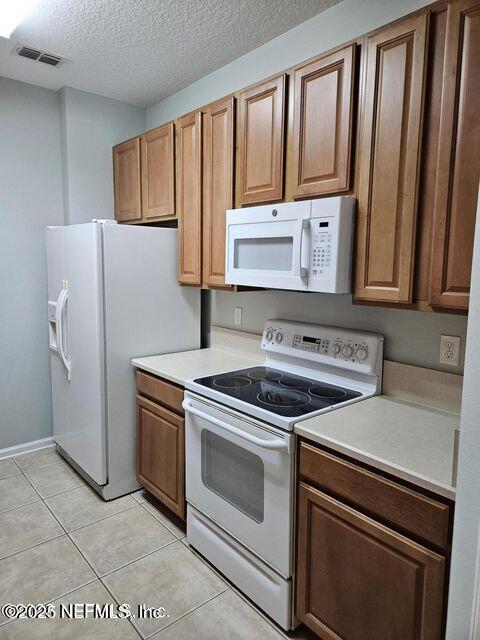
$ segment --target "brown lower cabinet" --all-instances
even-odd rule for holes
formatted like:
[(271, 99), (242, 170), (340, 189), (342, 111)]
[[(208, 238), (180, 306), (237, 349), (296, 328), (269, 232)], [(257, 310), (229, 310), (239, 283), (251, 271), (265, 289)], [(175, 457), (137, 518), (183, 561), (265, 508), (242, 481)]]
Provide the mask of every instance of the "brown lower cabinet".
[[(300, 446), (300, 477), (298, 499), (297, 583), (296, 602), (296, 616), (324, 640), (441, 640), (444, 632), (444, 601), (449, 551), (422, 541), (416, 536), (407, 534), (393, 523), (404, 522), (410, 505), (415, 513), (409, 528), (422, 527), (421, 511), (425, 511), (426, 518), (438, 505), (437, 518), (450, 517), (449, 506), (378, 475), (378, 486), (374, 486), (375, 474), (303, 442)], [(332, 473), (322, 487), (322, 477), (317, 471), (325, 467), (324, 455)], [(359, 495), (359, 504), (355, 505), (345, 497), (352, 492)], [(380, 517), (375, 515), (375, 504), (379, 505)], [(319, 465), (312, 465), (316, 451)]]
[(137, 411), (137, 481), (169, 509), (180, 518), (185, 519), (186, 510), (185, 499), (185, 447), (184, 436), (185, 422), (182, 408), (183, 388), (137, 369), (137, 395), (136, 399)]

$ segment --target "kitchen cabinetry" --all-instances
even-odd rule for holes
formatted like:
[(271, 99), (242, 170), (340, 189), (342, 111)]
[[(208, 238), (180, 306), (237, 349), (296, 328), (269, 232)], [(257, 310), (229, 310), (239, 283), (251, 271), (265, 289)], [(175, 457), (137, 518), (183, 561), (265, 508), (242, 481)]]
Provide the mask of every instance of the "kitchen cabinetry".
[(140, 221), (142, 217), (141, 208), (140, 165), (140, 142), (139, 138), (134, 138), (118, 145), (113, 148), (114, 184), (115, 208), (115, 219), (120, 222), (135, 222)]
[(185, 470), (184, 415), (182, 407), (183, 389), (173, 384), (137, 369), (137, 480), (143, 486), (175, 514), (181, 518), (185, 519)]
[(432, 258), (430, 280), (430, 305), (443, 308), (468, 309), (478, 184), (480, 172), (480, 0), (461, 0), (448, 5), (445, 44), (445, 61), (441, 101), (435, 200), (434, 201)]
[(143, 134), (141, 140), (142, 186), (142, 215), (144, 219), (150, 221), (175, 216), (174, 177), (174, 126), (172, 122)]
[(355, 65), (356, 45), (352, 44), (295, 70), (294, 77), (294, 115), (293, 148), (294, 197), (311, 197), (330, 194), (348, 190), (350, 186), (350, 177), (355, 74)]
[(177, 191), (177, 208), (179, 223), (179, 280), (181, 284), (202, 285), (202, 115), (199, 111), (176, 120), (176, 169)]
[(170, 123), (147, 132), (140, 136), (113, 147), (115, 218), (118, 222), (133, 223), (155, 222), (175, 219), (174, 179), (174, 124)]
[(230, 208), (276, 201), (320, 197), (345, 191), (357, 198), (354, 300), (359, 303), (464, 313), (468, 305), (478, 182), (480, 178), (480, 100), (480, 0), (453, 0), (434, 4), (345, 45), (226, 98), (114, 148), (115, 218), (124, 223), (145, 223), (176, 219), (176, 208), (179, 215), (179, 283), (185, 285), (224, 289), (225, 211)]
[(388, 637), (393, 640), (441, 640), (444, 621), (443, 609), (451, 520), (450, 506), (302, 441), (300, 447), (300, 472), (298, 518), (296, 615), (324, 640), (369, 640)]
[(202, 208), (203, 218), (203, 285), (210, 287), (218, 287), (225, 288), (225, 254), (226, 210), (234, 207), (234, 141), (235, 103), (233, 97), (215, 103), (206, 108), (203, 118), (203, 204)]
[(359, 155), (356, 284), (355, 294), (358, 299), (376, 300), (407, 303), (412, 301), (417, 211), (417, 194), (422, 132), (422, 117), (424, 98), (424, 82), (426, 53), (427, 15), (422, 14), (383, 29), (366, 38)]
[(286, 74), (277, 77), (240, 92), (238, 99), (237, 168), (237, 205), (242, 205), (275, 201), (283, 199), (285, 106)]

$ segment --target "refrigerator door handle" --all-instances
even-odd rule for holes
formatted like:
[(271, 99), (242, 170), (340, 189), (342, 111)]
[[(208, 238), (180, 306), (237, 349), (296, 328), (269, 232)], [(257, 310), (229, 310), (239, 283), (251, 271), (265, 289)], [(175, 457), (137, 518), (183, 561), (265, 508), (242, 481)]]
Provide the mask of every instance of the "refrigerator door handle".
[(56, 313), (57, 344), (57, 345), (60, 358), (66, 370), (67, 380), (70, 381), (71, 377), (71, 364), (66, 356), (63, 343), (63, 314), (68, 298), (68, 290), (63, 287), (57, 300)]

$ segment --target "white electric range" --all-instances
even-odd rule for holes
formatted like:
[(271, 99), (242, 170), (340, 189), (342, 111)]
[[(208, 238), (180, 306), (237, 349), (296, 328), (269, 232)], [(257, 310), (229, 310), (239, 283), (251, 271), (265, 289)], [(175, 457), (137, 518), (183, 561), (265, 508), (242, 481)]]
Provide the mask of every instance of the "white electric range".
[(186, 469), (187, 539), (196, 548), (262, 609), (286, 630), (294, 625), (292, 599), (295, 474), (295, 434), (291, 433), (297, 422), (373, 396), (381, 391), (383, 355), (383, 337), (375, 334), (281, 320), (268, 320), (263, 333), (262, 348), (267, 352), (264, 365), (187, 381), (184, 404), (186, 423)]

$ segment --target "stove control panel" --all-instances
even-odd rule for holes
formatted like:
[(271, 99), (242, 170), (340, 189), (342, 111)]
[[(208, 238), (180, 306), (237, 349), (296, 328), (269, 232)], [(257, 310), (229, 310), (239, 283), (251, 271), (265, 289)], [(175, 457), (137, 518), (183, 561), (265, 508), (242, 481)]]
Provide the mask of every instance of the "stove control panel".
[(262, 348), (268, 351), (292, 356), (296, 358), (310, 360), (333, 366), (365, 373), (375, 373), (381, 370), (383, 354), (383, 337), (377, 334), (317, 325), (313, 325), (281, 320), (271, 320), (266, 323), (262, 340)]
[(299, 349), (321, 353), (328, 354), (330, 347), (330, 339), (326, 338), (315, 338), (307, 336), (303, 336), (299, 334), (295, 334), (293, 340), (293, 347)]

